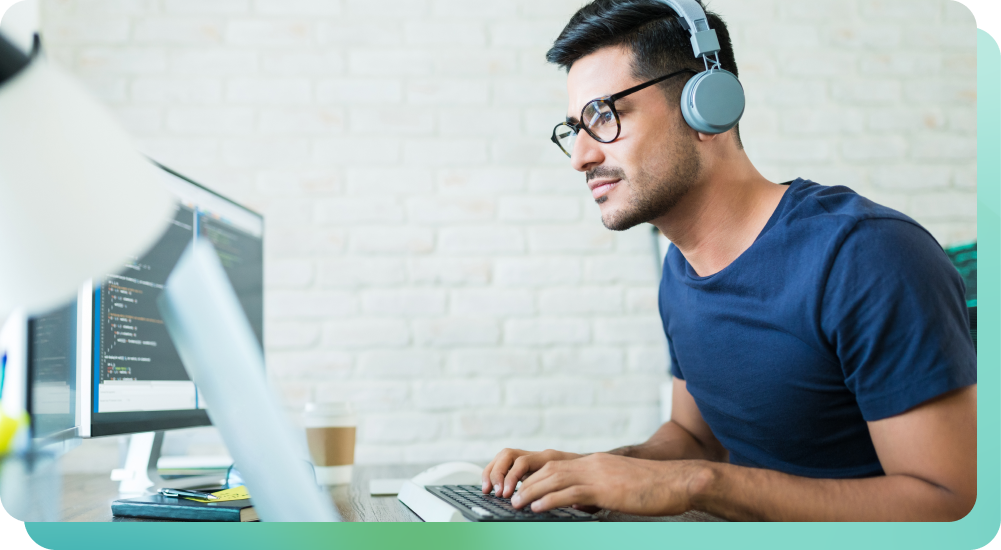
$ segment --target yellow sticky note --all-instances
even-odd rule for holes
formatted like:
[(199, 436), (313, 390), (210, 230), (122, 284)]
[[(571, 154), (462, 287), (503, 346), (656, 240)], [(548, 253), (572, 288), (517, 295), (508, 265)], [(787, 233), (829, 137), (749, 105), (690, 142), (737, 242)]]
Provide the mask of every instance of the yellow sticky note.
[(220, 498), (213, 500), (203, 499), (188, 497), (184, 497), (189, 500), (206, 503), (214, 503), (237, 500), (249, 499), (250, 497), (249, 492), (245, 486), (236, 487), (212, 493), (212, 494)]

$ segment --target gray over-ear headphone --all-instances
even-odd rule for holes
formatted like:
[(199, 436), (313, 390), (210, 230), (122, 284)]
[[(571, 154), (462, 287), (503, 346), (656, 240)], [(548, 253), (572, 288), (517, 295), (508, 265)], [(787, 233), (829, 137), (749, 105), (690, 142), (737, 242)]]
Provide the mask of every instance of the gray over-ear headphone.
[(745, 99), (742, 86), (734, 74), (721, 68), (718, 58), (720, 47), (715, 30), (709, 28), (706, 16), (701, 6), (695, 0), (661, 0), (676, 12), (683, 27), (691, 33), (691, 40), (695, 57), (702, 57), (705, 64), (706, 70), (695, 75), (684, 86), (681, 97), (681, 110), (685, 120), (696, 131), (708, 134), (718, 134), (727, 131), (738, 123), (744, 111)]

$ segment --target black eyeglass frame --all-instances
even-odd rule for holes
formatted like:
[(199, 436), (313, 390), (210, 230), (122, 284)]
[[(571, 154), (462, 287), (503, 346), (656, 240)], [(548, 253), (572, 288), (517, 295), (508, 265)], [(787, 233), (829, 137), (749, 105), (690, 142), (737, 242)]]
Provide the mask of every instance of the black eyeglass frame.
[(581, 112), (580, 120), (584, 120), (584, 112), (590, 104), (597, 102), (602, 102), (607, 104), (616, 121), (616, 133), (612, 139), (604, 140), (599, 137), (581, 122), (573, 123), (568, 120), (557, 124), (554, 128), (550, 139), (570, 158), (571, 153), (563, 148), (557, 137), (557, 131), (560, 126), (567, 126), (577, 135), (582, 128), (594, 139), (600, 143), (610, 143), (616, 140), (621, 132), (621, 123), (619, 115), (615, 107), (614, 102), (629, 95), (678, 75), (686, 73), (697, 74), (695, 70), (686, 68), (651, 80), (609, 96), (596, 98), (586, 103)]

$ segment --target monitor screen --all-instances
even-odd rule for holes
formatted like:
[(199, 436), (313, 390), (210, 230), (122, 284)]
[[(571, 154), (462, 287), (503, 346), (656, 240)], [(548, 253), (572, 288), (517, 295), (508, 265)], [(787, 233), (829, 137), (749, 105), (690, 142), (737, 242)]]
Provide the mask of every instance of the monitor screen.
[(28, 378), (27, 409), (31, 414), (31, 437), (39, 444), (76, 437), (76, 387), (77, 383), (76, 330), (76, 302), (28, 320)]
[(85, 365), (90, 375), (84, 386), (90, 391), (82, 396), (81, 435), (92, 437), (208, 425), (207, 404), (187, 374), (163, 324), (156, 302), (171, 271), (188, 245), (195, 240), (206, 239), (213, 244), (259, 342), (263, 343), (263, 220), (261, 216), (165, 168), (163, 180), (179, 200), (176, 210), (160, 240), (144, 253), (130, 260), (117, 272), (107, 274), (103, 281), (93, 284), (91, 293), (82, 293), (77, 307), (88, 312), (91, 323), (82, 324), (76, 335), (89, 343), (87, 357), (80, 357), (77, 365)]

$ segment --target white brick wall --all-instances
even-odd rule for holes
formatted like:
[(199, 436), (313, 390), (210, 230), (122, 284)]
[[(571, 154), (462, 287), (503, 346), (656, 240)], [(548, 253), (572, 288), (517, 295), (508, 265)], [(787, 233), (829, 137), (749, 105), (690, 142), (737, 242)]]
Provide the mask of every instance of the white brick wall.
[[(266, 214), (266, 332), (270, 375), (292, 409), (309, 399), (354, 401), (361, 415), (358, 461), (381, 462), (486, 459), (504, 445), (593, 451), (644, 439), (657, 427), (659, 384), (666, 379), (667, 360), (656, 308), (657, 262), (648, 226), (617, 235), (604, 229), (580, 177), (548, 140), (550, 128), (566, 114), (564, 75), (543, 61), (544, 51), (582, 0), (48, 0), (43, 3), (44, 34), (50, 57), (76, 73), (157, 159)], [(748, 153), (767, 177), (779, 182), (799, 176), (851, 187), (919, 219), (945, 244), (976, 238), (975, 34), (969, 11), (946, 0), (714, 0), (711, 4), (730, 25), (749, 105), (740, 131)]]

